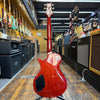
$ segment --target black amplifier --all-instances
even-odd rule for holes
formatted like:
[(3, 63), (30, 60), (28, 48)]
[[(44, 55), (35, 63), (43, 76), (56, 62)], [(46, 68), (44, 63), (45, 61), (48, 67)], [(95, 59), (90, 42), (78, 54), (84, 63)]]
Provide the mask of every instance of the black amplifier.
[(32, 49), (31, 53), (32, 57), (34, 56), (35, 52), (35, 43), (31, 43), (31, 49)]
[(59, 48), (59, 54), (62, 55), (62, 45), (60, 45)]
[(38, 43), (37, 48), (37, 53), (39, 53), (40, 49), (40, 45)]
[(76, 62), (77, 60), (77, 41), (73, 42), (71, 42), (71, 54), (70, 58), (74, 61)]
[(32, 46), (30, 42), (29, 47), (29, 59), (28, 57), (29, 61), (32, 57)]
[(66, 44), (64, 46), (64, 56), (67, 57), (68, 57), (69, 53), (68, 55), (69, 46), (70, 45)]
[(18, 54), (8, 55), (0, 55), (0, 66), (1, 72), (0, 77), (5, 78), (10, 78), (14, 76), (21, 68), (21, 59), (20, 61), (21, 56), (20, 58), (21, 53), (16, 53)]
[(20, 44), (21, 57), (21, 64), (22, 68), (27, 62), (26, 53), (26, 48), (27, 44)]
[(0, 41), (0, 54), (3, 55), (8, 54), (12, 54), (20, 52), (19, 44), (21, 44), (19, 42), (15, 41)]
[(30, 59), (30, 49), (29, 51), (30, 47), (30, 44), (27, 44), (26, 47), (26, 57), (27, 63)]
[(31, 43), (31, 40), (27, 39), (23, 39), (23, 43)]

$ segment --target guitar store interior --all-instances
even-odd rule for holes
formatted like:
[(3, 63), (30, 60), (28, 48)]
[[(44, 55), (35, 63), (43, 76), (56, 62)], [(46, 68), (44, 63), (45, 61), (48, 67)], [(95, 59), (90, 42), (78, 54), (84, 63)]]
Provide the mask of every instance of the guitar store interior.
[[(58, 100), (100, 100), (100, 0), (61, 0), (0, 0), (0, 100)], [(61, 57), (60, 70), (63, 75), (58, 77), (65, 77), (67, 82), (67, 87), (64, 92), (60, 95), (56, 97), (41, 97), (34, 89), (33, 82), (39, 72), (41, 72), (41, 65), (38, 60), (39, 58), (43, 60), (47, 58), (48, 50), (47, 52), (48, 44), (47, 46), (48, 36), (48, 27), (46, 27), (50, 25), (51, 38), (52, 44), (52, 54), (57, 54)], [(49, 15), (51, 19), (51, 23), (47, 23), (47, 19)], [(52, 59), (53, 68), (55, 62), (54, 63)], [(53, 88), (57, 86), (56, 85), (51, 87)], [(42, 83), (39, 83), (41, 87)], [(56, 69), (57, 71), (60, 69)], [(60, 88), (62, 87), (64, 86), (60, 86)], [(52, 78), (52, 71), (51, 76)], [(44, 80), (45, 82), (45, 77)], [(52, 84), (52, 79), (51, 82)], [(49, 86), (50, 82), (48, 85)], [(59, 88), (58, 91), (59, 93)], [(48, 93), (49, 89), (47, 92)]]

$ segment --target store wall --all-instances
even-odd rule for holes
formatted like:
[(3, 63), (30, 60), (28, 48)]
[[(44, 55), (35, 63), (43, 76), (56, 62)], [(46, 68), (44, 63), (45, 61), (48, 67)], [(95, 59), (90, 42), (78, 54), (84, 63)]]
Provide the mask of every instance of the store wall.
[(40, 29), (38, 30), (33, 30), (33, 34), (35, 38), (36, 37), (38, 39), (40, 46), (40, 52), (47, 52), (47, 40), (44, 40), (44, 37), (47, 38), (47, 30), (45, 29)]

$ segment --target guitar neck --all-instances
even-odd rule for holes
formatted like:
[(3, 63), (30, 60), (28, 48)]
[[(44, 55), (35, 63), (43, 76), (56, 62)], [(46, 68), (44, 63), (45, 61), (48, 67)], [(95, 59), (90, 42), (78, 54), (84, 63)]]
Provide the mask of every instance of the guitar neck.
[(47, 52), (53, 51), (52, 50), (52, 46), (51, 33), (51, 17), (47, 17)]

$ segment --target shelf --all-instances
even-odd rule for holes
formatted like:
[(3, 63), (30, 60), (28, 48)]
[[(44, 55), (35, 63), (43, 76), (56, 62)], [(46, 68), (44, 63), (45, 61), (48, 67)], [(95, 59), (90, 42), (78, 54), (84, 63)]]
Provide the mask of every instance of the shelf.
[(91, 36), (92, 35), (95, 35), (100, 34), (100, 28), (92, 31), (90, 31)]
[[(36, 18), (32, 13), (29, 6), (28, 5), (26, 0), (22, 0), (22, 1), (24, 4), (29, 14), (29, 15), (34, 23), (35, 28), (37, 29), (37, 19)], [(35, 12), (34, 11), (34, 13), (35, 13)]]
[(29, 16), (27, 11), (25, 11), (25, 9), (21, 7), (18, 0), (11, 0), (11, 3), (14, 4), (15, 8), (16, 6), (17, 8), (25, 19), (27, 20), (32, 27), (32, 28), (36, 29), (36, 26), (35, 26), (33, 21), (31, 20), (30, 16)]

